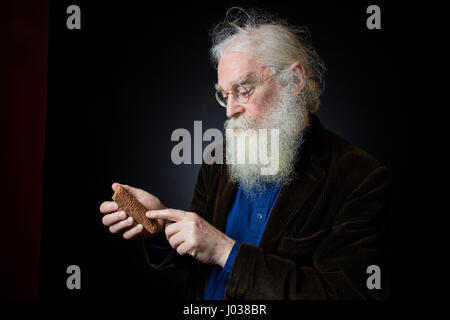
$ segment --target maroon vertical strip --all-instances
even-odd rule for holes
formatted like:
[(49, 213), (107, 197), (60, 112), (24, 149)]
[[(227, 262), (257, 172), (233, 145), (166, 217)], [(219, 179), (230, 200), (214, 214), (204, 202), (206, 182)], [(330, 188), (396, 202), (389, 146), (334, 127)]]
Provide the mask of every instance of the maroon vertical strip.
[(37, 297), (41, 219), (43, 163), (44, 152), (48, 46), (48, 1), (30, 1), (18, 0), (2, 2), (0, 9), (0, 18), (2, 22), (0, 44), (1, 49), (0, 64), (1, 93), (0, 100), (0, 149), (1, 169), (0, 244), (0, 298), (13, 299), (33, 299)]

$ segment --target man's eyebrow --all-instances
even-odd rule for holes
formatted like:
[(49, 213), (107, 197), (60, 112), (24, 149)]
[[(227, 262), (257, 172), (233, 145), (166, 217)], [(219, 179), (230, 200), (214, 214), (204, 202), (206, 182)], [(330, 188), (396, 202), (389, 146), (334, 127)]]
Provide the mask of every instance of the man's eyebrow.
[(245, 74), (237, 80), (231, 82), (232, 87), (233, 86), (236, 85), (240, 85), (249, 83), (253, 81), (254, 81), (254, 74), (253, 72), (249, 72)]
[[(250, 83), (255, 81), (253, 72), (248, 72), (236, 80), (230, 82), (231, 86), (232, 87), (236, 85), (241, 85)], [(217, 82), (215, 85), (215, 89), (219, 91), (221, 91), (223, 90)]]

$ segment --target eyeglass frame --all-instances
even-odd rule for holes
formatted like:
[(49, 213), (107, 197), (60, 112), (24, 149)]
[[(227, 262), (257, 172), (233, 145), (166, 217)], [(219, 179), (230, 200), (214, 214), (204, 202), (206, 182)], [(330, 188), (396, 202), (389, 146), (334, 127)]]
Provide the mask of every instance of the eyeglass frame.
[[(233, 95), (234, 99), (235, 99), (241, 103), (248, 103), (252, 94), (253, 94), (257, 87), (261, 86), (264, 82), (271, 78), (279, 73), (285, 70), (279, 70), (274, 73), (268, 77), (258, 83), (248, 90), (243, 84), (239, 83), (233, 85), (232, 90), (235, 90), (235, 92), (228, 92), (224, 90), (217, 90), (216, 88), (215, 96), (217, 101), (221, 106), (226, 108), (228, 103), (223, 104), (224, 100), (222, 102), (218, 95), (221, 91), (227, 94), (227, 100), (225, 101), (228, 101), (228, 97), (229, 95)], [(236, 88), (239, 88), (237, 87), (242, 87), (246, 92), (246, 101), (242, 101), (238, 98), (236, 96), (237, 92)]]

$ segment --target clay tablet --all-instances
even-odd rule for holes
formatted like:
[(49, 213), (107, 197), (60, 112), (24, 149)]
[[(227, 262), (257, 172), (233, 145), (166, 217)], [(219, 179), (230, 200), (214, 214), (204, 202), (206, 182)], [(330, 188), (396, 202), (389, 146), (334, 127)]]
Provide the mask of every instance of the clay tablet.
[(113, 194), (112, 199), (116, 202), (120, 209), (124, 211), (129, 216), (133, 217), (136, 223), (142, 224), (143, 227), (151, 234), (155, 233), (157, 227), (156, 220), (147, 218), (145, 214), (148, 210), (132, 195), (124, 188), (120, 184), (116, 189), (115, 193)]

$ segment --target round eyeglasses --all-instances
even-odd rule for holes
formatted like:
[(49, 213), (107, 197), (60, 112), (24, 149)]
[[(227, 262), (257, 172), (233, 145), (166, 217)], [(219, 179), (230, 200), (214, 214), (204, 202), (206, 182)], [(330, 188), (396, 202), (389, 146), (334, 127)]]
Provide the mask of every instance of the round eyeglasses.
[(228, 100), (229, 95), (233, 95), (234, 99), (241, 103), (247, 103), (257, 87), (261, 86), (265, 81), (276, 75), (280, 71), (278, 71), (258, 83), (252, 87), (248, 89), (242, 84), (235, 84), (232, 88), (231, 93), (224, 90), (216, 90), (215, 96), (217, 101), (221, 106), (226, 108)]

